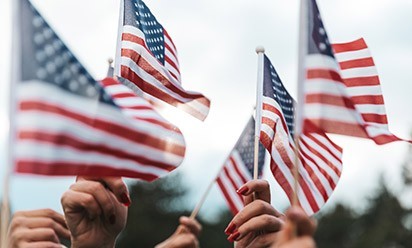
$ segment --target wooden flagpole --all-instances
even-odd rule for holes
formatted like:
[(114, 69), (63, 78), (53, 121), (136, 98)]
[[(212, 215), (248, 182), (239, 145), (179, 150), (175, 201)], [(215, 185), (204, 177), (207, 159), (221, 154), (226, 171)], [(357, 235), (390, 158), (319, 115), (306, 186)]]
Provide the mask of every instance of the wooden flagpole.
[(296, 115), (294, 131), (295, 149), (295, 156), (293, 173), (294, 179), (294, 191), (293, 195), (292, 206), (296, 206), (299, 205), (298, 197), (299, 183), (299, 153), (300, 147), (299, 142), (299, 138), (302, 133), (303, 127), (304, 94), (304, 81), (306, 77), (306, 72), (305, 63), (307, 51), (308, 28), (307, 25), (308, 4), (307, 0), (300, 0), (300, 17), (299, 26), (298, 59), (298, 75), (297, 80), (298, 98), (297, 103), (295, 107), (295, 113)]
[(257, 87), (256, 96), (255, 125), (255, 129), (254, 152), (254, 163), (253, 178), (254, 180), (258, 179), (258, 167), (259, 151), (260, 129), (261, 131), (262, 107), (263, 85), (263, 58), (265, 50), (263, 46), (259, 46), (256, 48), (256, 52), (258, 55), (258, 68)]

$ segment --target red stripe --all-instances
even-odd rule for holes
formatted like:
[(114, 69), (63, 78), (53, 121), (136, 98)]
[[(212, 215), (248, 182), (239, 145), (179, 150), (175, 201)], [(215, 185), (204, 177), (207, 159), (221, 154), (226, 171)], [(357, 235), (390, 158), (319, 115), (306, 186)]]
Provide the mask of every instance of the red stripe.
[[(166, 36), (171, 43), (172, 47), (173, 45), (173, 50), (171, 49), (169, 49), (176, 58), (177, 58), (177, 54), (174, 53), (174, 51), (177, 51), (176, 45), (174, 43), (171, 37), (165, 29), (163, 29), (163, 33), (165, 37)], [(169, 45), (167, 44), (166, 43), (165, 41), (165, 44), (166, 45)]]
[(272, 138), (268, 136), (265, 132), (261, 131), (260, 136), (260, 140), (264, 147), (267, 149), (270, 154), (272, 150), (271, 146), (272, 148), (272, 142), (273, 142)]
[(354, 68), (370, 67), (375, 66), (373, 59), (370, 56), (369, 58), (365, 58), (357, 59), (341, 62), (339, 62), (340, 67), (342, 70)]
[(281, 122), (282, 126), (286, 133), (290, 133), (288, 131), (288, 128), (285, 119), (283, 117), (283, 113), (278, 109), (274, 106), (270, 104), (266, 103), (263, 103), (263, 110), (266, 110), (271, 112), (278, 116)]
[(383, 124), (388, 124), (387, 116), (385, 115), (374, 114), (364, 113), (366, 114), (362, 114), (362, 117), (365, 122), (369, 122)]
[(308, 104), (317, 104), (332, 105), (334, 106), (346, 108), (351, 110), (355, 110), (355, 107), (352, 102), (351, 99), (345, 97), (341, 95), (340, 96), (318, 93), (320, 94), (306, 94), (305, 97), (305, 103)]
[(49, 104), (44, 102), (32, 101), (24, 101), (20, 103), (20, 111), (42, 111), (55, 114), (64, 116), (76, 121), (80, 122), (93, 128), (99, 130), (112, 134), (124, 139), (132, 141), (133, 143), (144, 144), (158, 150), (167, 151), (177, 155), (183, 157), (185, 153), (185, 147), (175, 144), (173, 146), (168, 142), (158, 137), (154, 137), (142, 132), (119, 125), (115, 123), (86, 116), (71, 111), (60, 106)]
[[(319, 206), (317, 204), (311, 191), (306, 183), (303, 179), (301, 174), (299, 172), (299, 184), (303, 191), (303, 193), (307, 199), (311, 208), (315, 213), (319, 210)], [(286, 150), (288, 148), (283, 144), (279, 144), (275, 146), (277, 151), (285, 165), (286, 165), (291, 172), (292, 175), (294, 173), (292, 173), (294, 166), (294, 164), (290, 159)]]
[(236, 215), (240, 210), (239, 208), (238, 210), (230, 195), (228, 192), (229, 189), (226, 189), (225, 185), (223, 183), (221, 178), (219, 177), (217, 180), (217, 182), (228, 204), (231, 211), (232, 211), (233, 215)]
[(228, 169), (227, 166), (228, 165), (224, 166), (223, 171), (223, 172), (226, 176), (234, 190), (237, 190), (240, 186), (236, 184), (233, 178), (232, 179), (232, 174), (230, 174)]
[[(170, 57), (166, 56), (165, 59), (166, 62), (175, 69), (176, 69), (176, 70), (180, 76), (180, 71), (178, 66)], [(169, 71), (169, 72), (173, 73), (170, 71)], [(177, 74), (176, 76), (178, 76)]]
[[(333, 178), (329, 175), (327, 171), (326, 171), (320, 166), (318, 164), (314, 158), (314, 156), (315, 156), (322, 160), (329, 167), (336, 173), (336, 175), (340, 176), (340, 171), (336, 169), (335, 165), (325, 158), (322, 154), (312, 147), (308, 145), (305, 141), (301, 140), (299, 141), (314, 155), (310, 155), (302, 150), (300, 150), (301, 154), (300, 155), (302, 162), (303, 160), (306, 165), (307, 163), (306, 159), (307, 160), (312, 162), (320, 172), (327, 180), (331, 188), (333, 189), (337, 186)], [(326, 198), (324, 198), (325, 202), (326, 202), (328, 198), (327, 196)], [(324, 193), (328, 196), (328, 195), (325, 190)], [(324, 190), (323, 185), (322, 186), (322, 190)], [(316, 175), (316, 179), (319, 180), (317, 177)], [(320, 181), (318, 183), (322, 184)]]
[(410, 140), (405, 140), (401, 139), (394, 135), (389, 135), (384, 134), (377, 136), (372, 139), (377, 143), (375, 144), (381, 145), (396, 141), (406, 141), (412, 144), (412, 141)]
[(18, 135), (18, 140), (30, 140), (43, 143), (48, 143), (57, 146), (61, 146), (70, 147), (83, 152), (95, 152), (108, 155), (113, 156), (120, 159), (131, 161), (141, 164), (160, 168), (164, 170), (171, 171), (176, 168), (176, 167), (169, 164), (160, 162), (147, 158), (143, 156), (136, 155), (122, 150), (106, 146), (103, 144), (98, 144), (86, 143), (71, 136), (61, 133), (48, 133), (40, 131), (21, 131)]
[(309, 137), (309, 135), (313, 135), (308, 133), (315, 133), (321, 135), (325, 138), (326, 138), (329, 143), (329, 145), (331, 145), (338, 151), (342, 154), (343, 153), (343, 149), (339, 146), (334, 143), (325, 133), (324, 131), (323, 131), (312, 122), (311, 121), (306, 119), (304, 122), (305, 126), (305, 130), (304, 135)]
[(371, 76), (369, 77), (363, 77), (349, 78), (343, 79), (344, 84), (348, 87), (367, 86), (376, 86), (380, 85), (380, 81), (378, 76)]
[[(242, 166), (237, 163), (236, 162), (233, 156), (234, 155), (230, 156), (230, 159), (232, 163), (234, 166), (234, 168), (236, 172), (241, 179), (243, 183), (249, 182), (248, 181), (248, 180), (244, 175), (239, 169), (239, 166)], [(238, 186), (237, 184), (236, 187), (239, 187), (243, 185)]]
[[(368, 138), (369, 136), (366, 131), (364, 127), (361, 124), (357, 123), (348, 123), (336, 120), (322, 119), (313, 119), (315, 118), (309, 120), (313, 122), (313, 124), (326, 132), (331, 133), (339, 134), (364, 138)], [(317, 130), (311, 130), (310, 125), (306, 125), (306, 121), (305, 120), (304, 128), (304, 132), (317, 132)]]
[(124, 177), (137, 178), (142, 179), (148, 181), (152, 181), (158, 178), (158, 176), (142, 172), (125, 169), (113, 168), (98, 164), (81, 164), (66, 162), (55, 161), (47, 162), (35, 161), (18, 159), (16, 162), (16, 172), (21, 173), (39, 174), (43, 175), (54, 176), (66, 176), (71, 175), (75, 176), (80, 175), (88, 176), (92, 175), (98, 177)]
[(384, 104), (384, 100), (382, 95), (363, 95), (361, 96), (352, 96), (351, 99), (354, 104), (369, 104), (382, 105)]
[[(324, 79), (331, 80), (337, 82), (342, 82), (341, 76), (340, 75), (337, 71), (325, 69), (308, 69), (307, 72), (307, 79)], [(310, 82), (309, 80), (308, 82)]]
[(342, 148), (333, 143), (326, 135), (327, 134), (322, 135), (322, 138), (325, 138), (328, 142), (328, 144), (327, 145), (322, 142), (319, 138), (314, 136), (314, 133), (309, 133), (311, 134), (304, 134), (303, 136), (309, 139), (313, 142), (315, 143), (326, 151), (327, 151), (329, 155), (333, 157), (342, 164), (342, 160), (340, 156), (335, 155), (335, 153), (331, 151), (331, 149), (327, 146), (333, 146), (336, 150), (342, 154)]
[(360, 39), (347, 43), (341, 43), (333, 44), (332, 46), (335, 53), (339, 53), (351, 51), (361, 50), (367, 48), (368, 48), (363, 38), (360, 38)]

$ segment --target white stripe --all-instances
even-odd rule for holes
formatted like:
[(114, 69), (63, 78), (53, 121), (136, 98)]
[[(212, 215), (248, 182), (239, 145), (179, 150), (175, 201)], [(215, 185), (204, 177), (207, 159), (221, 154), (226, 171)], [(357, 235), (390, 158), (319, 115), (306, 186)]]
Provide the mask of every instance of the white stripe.
[(378, 96), (382, 95), (382, 93), (380, 85), (376, 85), (374, 86), (361, 86), (351, 87), (347, 87), (347, 92), (351, 97), (358, 96)]
[[(166, 44), (170, 47), (171, 50), (177, 57), (178, 55), (178, 53), (173, 43), (169, 38), (168, 36), (164, 35), (165, 43)], [(179, 67), (179, 63), (178, 61), (176, 56), (176, 59), (172, 60), (176, 62), (176, 66), (177, 64)], [(173, 57), (172, 56), (174, 57), (175, 56), (173, 55), (169, 57)]]
[(31, 81), (20, 85), (18, 91), (18, 96), (20, 100), (28, 101), (33, 100), (59, 106), (72, 112), (113, 123), (115, 123), (126, 128), (145, 133), (157, 138), (168, 137), (166, 140), (172, 144), (174, 143), (184, 146), (185, 143), (182, 135), (176, 135), (176, 132), (171, 131), (162, 127), (145, 122), (140, 122), (133, 119), (126, 118), (120, 109), (116, 107), (101, 103), (96, 100), (77, 96), (73, 94), (68, 94), (56, 87), (50, 84), (35, 81)]
[(228, 172), (227, 172), (230, 177), (233, 181), (235, 185), (233, 187), (237, 188), (236, 189), (236, 190), (244, 184), (246, 182), (243, 182), (243, 181), (240, 174), (236, 171), (236, 168), (240, 167), (235, 162), (235, 164), (229, 159), (226, 163), (225, 168), (226, 168)]
[(236, 191), (236, 189), (234, 189), (232, 184), (228, 176), (224, 170), (223, 169), (219, 176), (224, 187), (231, 200), (235, 206), (235, 207), (239, 212), (243, 207), (244, 205)]
[(363, 124), (363, 121), (360, 115), (356, 110), (352, 110), (347, 108), (323, 104), (305, 104), (304, 108), (304, 112), (305, 118), (310, 119), (328, 119), (334, 121), (338, 121), (345, 122), (349, 124)]
[(330, 152), (336, 156), (336, 157), (341, 158), (342, 158), (342, 154), (343, 155), (341, 151), (335, 148), (335, 146), (331, 144), (332, 142), (330, 141), (326, 138), (319, 134), (313, 133), (310, 134), (319, 142), (325, 145), (329, 150), (329, 152)]
[[(179, 67), (179, 63), (177, 59), (172, 53), (171, 51), (166, 48), (165, 51), (165, 57), (169, 58), (176, 66), (178, 69)], [(179, 75), (178, 71), (176, 75)]]
[(349, 98), (349, 96), (345, 89), (347, 89), (345, 85), (341, 82), (334, 81), (325, 79), (307, 79), (307, 81), (305, 84), (305, 91), (306, 95), (311, 94), (321, 94), (319, 93), (337, 96), (341, 96)]
[(328, 56), (324, 55), (315, 55), (311, 54), (306, 57), (306, 68), (309, 69), (327, 69), (332, 70), (337, 72), (341, 71), (340, 70), (339, 64), (336, 61), (336, 60)]
[(165, 67), (170, 71), (171, 75), (175, 77), (181, 85), (181, 81), (180, 74), (175, 68), (176, 67), (174, 67), (166, 61), (165, 62)]
[(367, 125), (366, 128), (368, 135), (373, 138), (382, 135), (388, 135), (393, 136), (393, 134), (387, 129), (383, 129), (377, 126), (371, 125)]
[(127, 152), (138, 156), (142, 156), (158, 162), (166, 162), (172, 165), (181, 163), (183, 157), (176, 155), (172, 153), (129, 140), (88, 126), (69, 118), (59, 115), (44, 112), (30, 111), (25, 111), (18, 114), (17, 127), (19, 131), (36, 131), (54, 134), (66, 134), (87, 144), (98, 145), (103, 145), (117, 150), (121, 148), (127, 147)]
[[(316, 175), (324, 180), (322, 184), (328, 186), (329, 188), (329, 183), (325, 180), (327, 180), (319, 170), (317, 167), (319, 167), (324, 170), (325, 170), (328, 175), (332, 178), (335, 183), (339, 180), (339, 176), (324, 160), (320, 158), (309, 150), (309, 146), (316, 149), (320, 149), (317, 151), (324, 156), (328, 161), (329, 163), (333, 164), (333, 167), (337, 169), (341, 172), (342, 167), (337, 165), (342, 164), (338, 161), (326, 151), (318, 146), (313, 142), (310, 140), (302, 138), (304, 141), (308, 143), (308, 144), (308, 148), (304, 143), (300, 142), (301, 148), (304, 153), (307, 154), (308, 158), (310, 158), (314, 160), (316, 164), (314, 164), (309, 160), (311, 159), (305, 159), (305, 160), (311, 167), (315, 172)], [(329, 195), (333, 192), (331, 191), (327, 194)]]
[(351, 51), (336, 53), (335, 52), (335, 57), (338, 62), (343, 62), (360, 59), (366, 58), (370, 58), (371, 56), (371, 54), (368, 48), (367, 48), (359, 50)]
[(245, 179), (246, 177), (246, 182), (242, 181), (240, 186), (239, 187), (243, 185), (245, 183), (250, 180), (252, 180), (252, 176), (251, 176), (249, 171), (247, 170), (246, 166), (239, 153), (235, 148), (232, 152), (231, 156), (234, 160), (236, 163), (235, 165), (243, 176)]
[(341, 78), (344, 79), (358, 78), (367, 77), (377, 76), (377, 71), (375, 66), (371, 66), (369, 67), (360, 67), (347, 69), (341, 70)]
[(375, 114), (382, 115), (386, 115), (385, 107), (383, 104), (377, 105), (379, 104), (356, 104), (356, 108), (360, 113), (365, 114), (363, 113), (370, 114)]
[(142, 165), (133, 161), (114, 157), (106, 154), (94, 152), (87, 152), (83, 150), (79, 150), (69, 147), (57, 146), (54, 144), (42, 143), (35, 141), (19, 140), (15, 150), (15, 154), (19, 160), (33, 160), (47, 162), (67, 162), (86, 165), (91, 164), (100, 164), (110, 168), (121, 169), (126, 169), (139, 172), (153, 174), (159, 176), (159, 177), (169, 172), (168, 171), (154, 166)]

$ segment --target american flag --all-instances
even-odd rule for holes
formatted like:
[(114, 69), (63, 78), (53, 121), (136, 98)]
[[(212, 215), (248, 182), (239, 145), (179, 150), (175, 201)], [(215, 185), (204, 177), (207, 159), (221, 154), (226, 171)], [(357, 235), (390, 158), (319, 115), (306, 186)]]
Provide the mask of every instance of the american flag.
[(21, 43), (21, 63), (18, 69), (20, 79), (16, 85), (16, 113), (15, 166), (16, 172), (50, 175), (126, 176), (151, 181), (173, 170), (182, 162), (185, 151), (185, 142), (180, 131), (157, 114), (145, 100), (136, 96), (130, 89), (113, 79), (107, 78), (100, 82), (95, 81), (28, 0), (19, 0), (19, 16)]
[[(294, 177), (293, 173), (295, 161), (295, 144), (294, 140), (293, 127), (295, 116), (294, 101), (283, 85), (275, 69), (268, 58), (264, 56), (263, 98), (262, 123), (260, 137), (262, 143), (271, 155), (271, 170), (275, 178), (285, 192), (291, 202), (294, 194)], [(325, 134), (318, 130), (316, 133), (303, 133), (299, 138), (299, 186), (297, 194), (298, 198), (300, 204), (307, 214), (312, 214), (317, 212), (326, 202), (334, 190), (339, 180), (342, 170), (342, 149), (331, 141)]]
[(380, 81), (373, 60), (363, 39), (351, 43), (331, 45), (324, 26), (315, 0), (310, 0), (308, 11), (308, 52), (306, 60), (306, 70), (307, 76), (304, 85), (305, 97), (304, 118), (311, 121), (317, 126), (326, 132), (359, 137), (372, 139), (378, 144), (386, 144), (400, 139), (389, 132), (388, 125), (382, 93), (380, 87)]
[[(243, 197), (236, 192), (240, 187), (253, 178), (254, 162), (254, 144), (255, 122), (252, 116), (246, 126), (233, 150), (231, 152), (216, 180), (228, 204), (231, 211), (235, 216), (244, 206), (243, 201)], [(260, 176), (264, 165), (265, 155), (265, 149), (259, 142), (258, 172)]]
[(156, 19), (144, 2), (140, 0), (122, 0), (121, 4), (122, 8), (119, 29), (119, 39), (116, 58), (115, 75), (119, 76), (126, 79), (125, 84), (134, 90), (140, 92), (140, 90), (151, 96), (183, 110), (200, 120), (204, 120), (208, 114), (210, 106), (210, 102), (208, 98), (197, 92), (186, 91), (181, 85), (179, 66), (176, 47), (168, 33)]

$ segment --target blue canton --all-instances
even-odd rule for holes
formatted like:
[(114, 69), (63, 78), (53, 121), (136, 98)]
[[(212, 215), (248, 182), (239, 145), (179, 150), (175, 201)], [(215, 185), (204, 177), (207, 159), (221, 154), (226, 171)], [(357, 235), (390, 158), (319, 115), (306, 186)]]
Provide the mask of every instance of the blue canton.
[[(239, 153), (243, 162), (253, 178), (254, 162), (254, 148), (255, 122), (253, 116), (249, 121), (246, 127), (240, 137), (235, 147), (235, 148)], [(258, 174), (261, 175), (262, 173), (265, 157), (265, 149), (259, 141), (259, 147), (258, 170)]]
[(293, 138), (294, 131), (295, 111), (295, 102), (282, 83), (280, 78), (275, 69), (266, 55), (264, 57), (264, 72), (263, 95), (265, 96), (274, 99), (280, 106), (282, 110), (290, 134)]
[(133, 26), (141, 30), (144, 34), (146, 43), (148, 47), (157, 60), (164, 65), (165, 63), (165, 44), (163, 30), (163, 26), (158, 22), (144, 2), (140, 0), (133, 0), (131, 1), (125, 1), (125, 8), (124, 25), (128, 25)]
[(331, 45), (329, 40), (324, 26), (321, 17), (318, 7), (315, 0), (309, 0), (308, 13), (308, 30), (309, 34), (308, 47), (308, 54), (322, 54), (334, 58)]
[(37, 80), (54, 85), (67, 92), (88, 98), (97, 99), (102, 102), (114, 105), (110, 96), (105, 93), (100, 83), (96, 82), (47, 23), (44, 19), (28, 0), (22, 0), (20, 6), (21, 10), (22, 24), (21, 34), (22, 50), (21, 49), (22, 65), (21, 70), (23, 83), (32, 80)]

